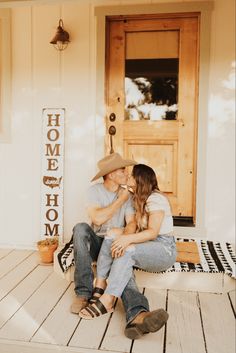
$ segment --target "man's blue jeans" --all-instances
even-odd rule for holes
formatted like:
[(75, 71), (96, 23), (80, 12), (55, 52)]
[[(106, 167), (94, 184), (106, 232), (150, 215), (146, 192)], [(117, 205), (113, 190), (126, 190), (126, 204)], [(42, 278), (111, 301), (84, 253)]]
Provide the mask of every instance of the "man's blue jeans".
[[(75, 272), (74, 274), (75, 290), (76, 295), (90, 299), (92, 295), (94, 275), (92, 269), (92, 262), (97, 260), (98, 256), (103, 240), (103, 238), (97, 236), (91, 227), (86, 223), (78, 223), (73, 230), (74, 255), (75, 263)], [(121, 298), (125, 309), (127, 324), (131, 322), (140, 312), (149, 311), (149, 306), (147, 298), (141, 293), (140, 293), (135, 281), (134, 275), (132, 275), (122, 294)]]

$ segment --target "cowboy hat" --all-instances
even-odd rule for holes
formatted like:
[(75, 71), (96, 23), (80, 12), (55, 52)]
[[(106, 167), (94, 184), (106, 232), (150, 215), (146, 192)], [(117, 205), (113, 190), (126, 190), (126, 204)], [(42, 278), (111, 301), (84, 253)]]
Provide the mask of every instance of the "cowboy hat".
[(123, 168), (127, 166), (136, 165), (137, 163), (136, 161), (132, 160), (126, 160), (122, 158), (120, 154), (116, 153), (113, 153), (109, 155), (100, 160), (97, 164), (100, 171), (99, 171), (91, 181), (95, 181), (95, 180), (108, 174), (118, 169)]

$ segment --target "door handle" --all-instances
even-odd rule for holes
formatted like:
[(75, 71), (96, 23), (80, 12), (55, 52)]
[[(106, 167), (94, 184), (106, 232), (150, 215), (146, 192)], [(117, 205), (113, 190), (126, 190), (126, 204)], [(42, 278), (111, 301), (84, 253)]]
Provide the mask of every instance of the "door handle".
[(113, 137), (116, 133), (116, 127), (113, 125), (111, 125), (108, 130), (108, 132), (110, 136), (110, 154), (114, 153), (113, 144)]

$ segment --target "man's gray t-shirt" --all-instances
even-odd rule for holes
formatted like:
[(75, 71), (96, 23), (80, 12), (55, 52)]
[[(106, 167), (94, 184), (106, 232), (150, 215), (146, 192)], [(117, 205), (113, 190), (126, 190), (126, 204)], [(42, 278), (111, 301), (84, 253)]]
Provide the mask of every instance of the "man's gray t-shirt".
[[(125, 216), (135, 214), (135, 211), (133, 206), (132, 197), (130, 196), (128, 200), (120, 207), (109, 221), (99, 227), (93, 224), (91, 225), (97, 235), (104, 236), (109, 229), (114, 227), (118, 227), (120, 228), (125, 226)], [(103, 183), (98, 183), (93, 185), (88, 189), (87, 202), (87, 207), (97, 206), (103, 208), (107, 207), (117, 199), (117, 192), (108, 191), (105, 187)]]

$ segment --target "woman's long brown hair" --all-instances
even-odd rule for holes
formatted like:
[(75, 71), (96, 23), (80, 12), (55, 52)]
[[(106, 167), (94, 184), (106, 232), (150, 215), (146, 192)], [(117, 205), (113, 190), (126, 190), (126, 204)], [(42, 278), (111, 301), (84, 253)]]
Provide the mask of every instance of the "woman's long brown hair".
[(134, 195), (134, 204), (136, 211), (136, 216), (138, 227), (139, 229), (140, 227), (140, 222), (142, 218), (145, 214), (145, 205), (148, 198), (151, 194), (155, 191), (159, 192), (158, 182), (154, 170), (150, 167), (146, 165), (142, 164), (138, 164), (133, 167), (133, 169), (132, 174), (135, 180), (136, 184), (136, 189)]

